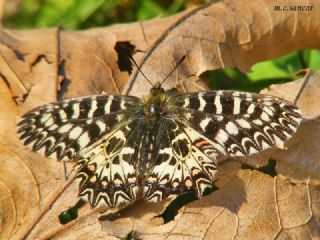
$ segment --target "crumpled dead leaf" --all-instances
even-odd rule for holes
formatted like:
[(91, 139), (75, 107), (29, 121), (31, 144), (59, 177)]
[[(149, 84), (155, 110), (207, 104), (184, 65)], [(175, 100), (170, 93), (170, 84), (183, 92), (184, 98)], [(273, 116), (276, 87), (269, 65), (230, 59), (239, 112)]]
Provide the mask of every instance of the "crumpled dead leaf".
[[(221, 162), (219, 176), (216, 184), (219, 189), (209, 195), (184, 206), (173, 220), (167, 223), (159, 216), (171, 201), (152, 204), (140, 202), (122, 211), (111, 220), (100, 220), (99, 211), (86, 205), (79, 209), (79, 218), (65, 225), (60, 224), (58, 217), (60, 213), (77, 204), (78, 186), (73, 180), (72, 163), (63, 163), (42, 157), (21, 145), (15, 133), (15, 122), (21, 114), (37, 106), (64, 98), (101, 93), (142, 95), (148, 91), (146, 83), (136, 71), (129, 77), (130, 68), (120, 69), (120, 61), (126, 62), (126, 56), (115, 50), (116, 46), (134, 47), (135, 57), (141, 65), (143, 71), (153, 82), (162, 79), (183, 55), (187, 55), (186, 60), (166, 83), (166, 88), (175, 87), (182, 91), (195, 91), (208, 89), (207, 83), (197, 77), (205, 71), (231, 66), (246, 70), (255, 62), (276, 57), (296, 49), (319, 46), (319, 28), (320, 4), (314, 0), (307, 3), (317, 6), (312, 12), (273, 12), (274, 4), (293, 4), (292, 1), (243, 1), (226, 1), (190, 10), (169, 18), (152, 20), (139, 23), (116, 25), (107, 28), (73, 32), (56, 29), (25, 31), (1, 30), (0, 35), (0, 105), (1, 109), (0, 124), (0, 239), (37, 239), (117, 239), (125, 237), (132, 231), (132, 235), (144, 239), (261, 239), (282, 239), (299, 238), (308, 239), (320, 237), (319, 149), (318, 145), (319, 123), (314, 120), (306, 121), (293, 139), (281, 150), (265, 153), (243, 161), (257, 168), (266, 164), (270, 154), (277, 160), (276, 168), (277, 176), (273, 177), (255, 170), (241, 170), (241, 164), (233, 159)], [(307, 73), (305, 78), (292, 83), (272, 87), (267, 92), (294, 101), (298, 95), (297, 102), (306, 118), (314, 119), (320, 112), (315, 100), (319, 99), (319, 73)]]

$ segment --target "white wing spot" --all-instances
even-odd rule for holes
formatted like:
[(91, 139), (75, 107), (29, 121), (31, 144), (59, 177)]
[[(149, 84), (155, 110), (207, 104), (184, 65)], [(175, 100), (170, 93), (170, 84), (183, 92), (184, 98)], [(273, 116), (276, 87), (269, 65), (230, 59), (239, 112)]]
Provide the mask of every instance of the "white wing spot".
[(286, 104), (282, 102), (279, 104), (280, 108), (284, 108), (286, 105)]
[(117, 121), (120, 122), (125, 118), (124, 114), (117, 114)]
[(72, 124), (66, 124), (62, 126), (58, 131), (60, 133), (65, 133), (69, 131), (70, 131), (73, 126)]
[(92, 100), (91, 103), (91, 107), (89, 112), (88, 113), (88, 118), (92, 118), (95, 111), (96, 111), (97, 107), (97, 101), (96, 100)]
[(38, 150), (36, 151), (42, 155), (45, 155), (46, 147), (47, 146), (44, 146), (42, 147)]
[(222, 109), (221, 100), (219, 95), (216, 95), (214, 102), (216, 109), (216, 114), (220, 114), (222, 113)]
[(283, 140), (279, 138), (276, 134), (273, 134), (272, 136), (275, 142), (275, 145), (278, 146), (282, 144), (283, 142)]
[(247, 121), (243, 119), (237, 119), (236, 121), (239, 126), (246, 129), (250, 129), (251, 127), (250, 123)]
[(263, 110), (265, 112), (270, 116), (272, 117), (274, 115), (274, 111), (272, 107), (264, 107)]
[(296, 113), (301, 114), (301, 113), (300, 109), (292, 109), (292, 111)]
[(236, 91), (232, 93), (232, 96), (235, 97), (239, 97), (240, 95), (240, 93)]
[(234, 99), (234, 103), (233, 114), (239, 114), (240, 112), (240, 107), (241, 101), (239, 97), (235, 97)]
[(293, 131), (295, 132), (297, 128), (293, 125), (292, 124), (288, 124), (289, 128)]
[(225, 125), (227, 126), (225, 127), (227, 132), (230, 134), (234, 135), (238, 134), (238, 128), (233, 122), (229, 122)]
[(72, 107), (73, 111), (72, 119), (73, 117), (73, 119), (77, 119), (80, 115), (80, 104), (78, 103), (74, 103)]
[(50, 131), (52, 131), (58, 128), (58, 125), (56, 124), (51, 125), (48, 129)]
[(51, 116), (51, 114), (44, 114), (40, 120), (40, 123), (45, 123)]
[(66, 112), (64, 110), (60, 110), (59, 113), (59, 117), (60, 115), (61, 120), (65, 120), (67, 117)]
[(291, 115), (289, 115), (289, 119), (290, 118), (295, 122), (300, 123), (301, 119), (302, 118), (298, 118)]
[(125, 102), (126, 101), (121, 101), (120, 106), (121, 109), (126, 109)]
[(79, 145), (82, 147), (86, 146), (90, 141), (90, 138), (87, 132), (83, 133), (80, 137), (78, 141)]
[(58, 159), (57, 152), (52, 152), (48, 157), (52, 159)]
[(188, 111), (185, 116), (189, 121), (192, 117), (192, 116)]
[(185, 108), (189, 107), (190, 102), (189, 98), (185, 98), (184, 101), (183, 107)]
[(203, 98), (203, 93), (199, 93), (198, 97), (200, 102), (200, 104), (199, 111), (203, 111), (206, 105), (206, 102)]
[(261, 126), (263, 125), (263, 123), (260, 119), (256, 119), (252, 121), (254, 124)]
[(270, 121), (270, 117), (267, 115), (269, 114), (267, 114), (264, 112), (263, 112), (260, 117), (261, 117), (262, 120), (266, 122), (269, 122)]
[(106, 124), (105, 123), (101, 121), (97, 121), (96, 123), (99, 128), (100, 128), (100, 132), (104, 132), (106, 129)]
[(74, 128), (70, 131), (69, 136), (71, 139), (77, 139), (82, 133), (83, 132), (81, 127), (76, 127)]
[(267, 142), (263, 141), (262, 142), (262, 146), (261, 144), (262, 149), (266, 149), (271, 147), (270, 146)]
[(250, 147), (248, 151), (248, 154), (252, 155), (250, 154), (254, 154), (258, 153), (258, 150), (252, 147)]
[(220, 115), (216, 115), (218, 116), (215, 116), (215, 119), (218, 121), (223, 121), (224, 119), (224, 117)]
[(254, 113), (255, 108), (255, 104), (251, 103), (248, 108), (247, 111), (248, 114), (250, 114)]
[(219, 143), (221, 144), (225, 143), (228, 139), (228, 135), (227, 132), (226, 132), (222, 129), (220, 129), (217, 134), (216, 138)]
[(105, 114), (110, 113), (110, 109), (113, 98), (113, 96), (110, 96), (105, 106), (104, 111), (105, 109)]
[(205, 131), (207, 126), (210, 121), (210, 118), (206, 118), (200, 122), (200, 126), (203, 131)]

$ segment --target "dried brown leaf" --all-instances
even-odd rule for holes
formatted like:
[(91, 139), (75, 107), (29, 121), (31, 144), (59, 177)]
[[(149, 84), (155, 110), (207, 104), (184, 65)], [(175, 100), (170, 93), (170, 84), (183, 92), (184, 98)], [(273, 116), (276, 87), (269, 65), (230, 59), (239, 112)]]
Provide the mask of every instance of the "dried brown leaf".
[[(141, 70), (155, 82), (165, 77), (175, 65), (183, 55), (188, 57), (179, 69), (166, 83), (166, 88), (176, 87), (181, 91), (190, 91), (189, 86), (184, 80), (192, 76), (198, 76), (205, 71), (234, 66), (244, 71), (249, 70), (252, 64), (258, 61), (274, 58), (297, 49), (304, 48), (319, 47), (318, 39), (319, 19), (318, 1), (308, 1), (303, 4), (315, 6), (314, 11), (302, 12), (296, 15), (294, 11), (275, 11), (274, 6), (304, 5), (299, 1), (286, 1), (260, 0), (256, 1), (243, 0), (239, 1), (224, 1), (186, 12), (179, 20), (174, 22), (163, 34), (160, 39), (153, 43), (147, 54), (142, 53)], [(136, 72), (130, 78), (129, 83), (123, 92), (133, 95), (140, 95), (146, 92), (145, 81), (141, 75)]]

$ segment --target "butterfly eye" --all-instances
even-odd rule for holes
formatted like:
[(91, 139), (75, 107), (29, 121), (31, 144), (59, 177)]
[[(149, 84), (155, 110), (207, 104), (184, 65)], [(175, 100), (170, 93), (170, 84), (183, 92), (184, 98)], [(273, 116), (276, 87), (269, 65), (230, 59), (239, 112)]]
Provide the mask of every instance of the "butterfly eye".
[(153, 86), (150, 90), (150, 94), (153, 95), (155, 95), (156, 91), (156, 90)]

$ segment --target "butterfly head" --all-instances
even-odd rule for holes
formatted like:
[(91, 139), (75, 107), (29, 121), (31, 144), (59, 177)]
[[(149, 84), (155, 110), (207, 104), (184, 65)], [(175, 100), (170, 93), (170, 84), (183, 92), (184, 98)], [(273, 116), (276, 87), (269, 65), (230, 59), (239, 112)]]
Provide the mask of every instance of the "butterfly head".
[(164, 94), (165, 91), (164, 90), (162, 87), (160, 82), (156, 83), (150, 90), (150, 95), (154, 95), (153, 96)]
[(144, 109), (145, 121), (151, 124), (155, 124), (158, 123), (161, 118), (165, 113), (165, 104), (167, 99), (165, 93), (164, 89), (162, 88), (162, 84), (167, 80), (179, 65), (183, 62), (186, 57), (187, 56), (183, 56), (176, 65), (167, 75), (162, 81), (155, 84), (152, 83), (143, 73), (138, 65), (132, 57), (131, 58), (133, 62), (136, 66), (138, 70), (142, 75), (150, 84), (152, 87), (150, 90), (149, 94), (144, 100)]

